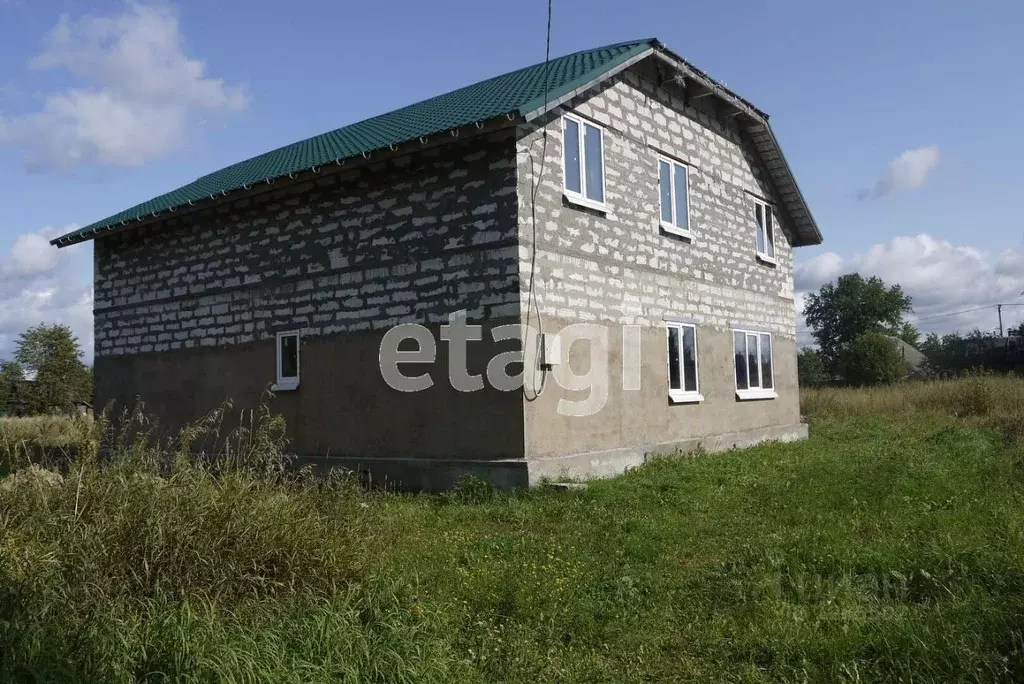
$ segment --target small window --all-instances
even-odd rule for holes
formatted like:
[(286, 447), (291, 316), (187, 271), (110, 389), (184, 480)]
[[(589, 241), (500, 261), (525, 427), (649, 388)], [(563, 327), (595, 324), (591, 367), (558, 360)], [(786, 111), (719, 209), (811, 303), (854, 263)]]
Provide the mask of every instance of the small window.
[(772, 206), (760, 201), (755, 201), (755, 207), (756, 253), (758, 258), (769, 263), (775, 263), (774, 226), (774, 212)]
[(689, 215), (688, 167), (678, 162), (659, 156), (659, 186), (660, 208), (660, 226), (667, 232), (690, 238)]
[(276, 391), (297, 389), (299, 385), (300, 363), (299, 358), (299, 331), (290, 331), (288, 332), (279, 332), (276, 339), (277, 373), (277, 380), (273, 389)]
[(603, 128), (569, 115), (563, 117), (563, 145), (564, 149), (563, 164), (564, 189), (566, 197), (570, 202), (592, 208), (605, 209), (605, 197)]
[(756, 399), (775, 398), (773, 367), (773, 348), (771, 335), (767, 333), (741, 330), (734, 330), (734, 359), (737, 396), (741, 399)]
[(699, 391), (699, 385), (697, 361), (696, 330), (694, 325), (670, 322), (666, 324), (667, 330), (669, 397), (674, 402), (698, 402), (704, 400)]

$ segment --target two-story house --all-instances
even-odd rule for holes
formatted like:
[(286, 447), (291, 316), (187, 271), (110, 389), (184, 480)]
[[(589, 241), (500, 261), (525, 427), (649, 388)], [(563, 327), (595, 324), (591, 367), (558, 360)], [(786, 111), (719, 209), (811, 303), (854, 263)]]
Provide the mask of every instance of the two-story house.
[(652, 39), (581, 52), (515, 71), (243, 161), (53, 241), (59, 247), (95, 239), (95, 406), (141, 400), (168, 426), (191, 421), (229, 398), (238, 406), (255, 406), (268, 386), (274, 387), (273, 409), (285, 415), (294, 452), (411, 488), (444, 489), (463, 472), (486, 476), (504, 485), (524, 485), (545, 477), (613, 474), (643, 461), (647, 454), (806, 437), (798, 409), (792, 248), (820, 243), (821, 236), (763, 113)]

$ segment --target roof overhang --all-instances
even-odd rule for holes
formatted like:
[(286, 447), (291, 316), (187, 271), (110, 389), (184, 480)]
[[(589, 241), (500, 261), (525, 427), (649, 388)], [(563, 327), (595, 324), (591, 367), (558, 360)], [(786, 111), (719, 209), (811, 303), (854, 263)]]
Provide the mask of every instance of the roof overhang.
[(740, 127), (751, 139), (778, 193), (778, 198), (791, 220), (794, 232), (792, 246), (806, 246), (822, 244), (823, 238), (776, 137), (768, 122), (768, 115), (740, 96), (719, 83), (667, 48), (657, 40), (651, 40), (650, 47), (588, 82), (569, 91), (552, 95), (547, 103), (535, 101), (519, 110), (525, 120), (533, 120), (645, 59), (652, 56), (676, 71), (683, 80), (684, 85), (696, 83), (701, 91), (697, 96), (712, 95), (733, 109), (727, 116), (735, 116)]
[(444, 145), (457, 139), (488, 134), (503, 128), (515, 126), (521, 119), (515, 111), (427, 136), (420, 137), (367, 151), (360, 155), (340, 158), (331, 163), (294, 171), (282, 176), (272, 176), (255, 183), (217, 192), (183, 205), (107, 225), (94, 224), (70, 233), (51, 239), (49, 243), (59, 249), (127, 230), (210, 209), (257, 195), (281, 191), (347, 170), (355, 169), (418, 151)]
[(792, 246), (806, 246), (822, 244), (823, 238), (778, 141), (768, 122), (768, 116), (749, 102), (713, 79), (662, 45), (657, 42), (655, 54), (659, 60), (678, 71), (683, 78), (695, 82), (734, 109), (741, 127), (751, 138), (778, 194), (780, 201), (792, 221), (794, 234), (792, 238)]

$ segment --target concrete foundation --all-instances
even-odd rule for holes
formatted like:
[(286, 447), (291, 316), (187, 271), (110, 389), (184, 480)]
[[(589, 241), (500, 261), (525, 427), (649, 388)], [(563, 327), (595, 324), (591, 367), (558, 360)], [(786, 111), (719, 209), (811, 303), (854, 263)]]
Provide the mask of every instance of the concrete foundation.
[(808, 428), (806, 424), (799, 423), (791, 425), (754, 429), (701, 438), (696, 438), (635, 448), (628, 447), (603, 451), (596, 451), (528, 460), (529, 484), (534, 485), (545, 479), (580, 479), (613, 477), (644, 464), (652, 455), (682, 456), (698, 450), (709, 452), (720, 452), (735, 448), (742, 448), (769, 441), (790, 442), (808, 438)]
[(792, 425), (748, 430), (703, 438), (698, 438), (639, 447), (586, 452), (548, 458), (487, 460), (450, 459), (319, 457), (298, 457), (297, 466), (309, 465), (322, 474), (337, 468), (356, 473), (366, 485), (402, 491), (420, 491), (439, 492), (449, 490), (464, 476), (473, 476), (489, 480), (500, 489), (511, 489), (537, 485), (546, 480), (579, 480), (613, 477), (644, 464), (652, 456), (684, 456), (699, 450), (711, 453), (752, 446), (759, 443), (771, 441), (789, 442), (808, 438), (807, 424), (798, 423)]

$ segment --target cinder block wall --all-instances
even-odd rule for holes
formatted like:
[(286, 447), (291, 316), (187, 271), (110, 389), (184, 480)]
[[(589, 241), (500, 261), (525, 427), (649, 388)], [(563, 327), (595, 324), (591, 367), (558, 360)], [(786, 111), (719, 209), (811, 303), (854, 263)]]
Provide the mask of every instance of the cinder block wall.
[[(539, 307), (546, 332), (575, 322), (598, 323), (609, 327), (611, 384), (609, 401), (602, 412), (587, 418), (560, 416), (556, 407), (560, 399), (580, 400), (586, 393), (565, 391), (549, 379), (539, 400), (525, 402), (528, 457), (544, 457), (613, 449), (669, 449), (697, 438), (744, 432), (749, 436), (800, 436), (797, 384), (792, 252), (788, 217), (780, 210), (775, 238), (777, 265), (764, 264), (755, 259), (754, 196), (772, 201), (776, 196), (753, 150), (732, 123), (715, 117), (711, 98), (686, 105), (682, 91), (670, 85), (658, 87), (651, 59), (574, 100), (543, 122), (548, 132), (545, 175), (533, 206), (532, 190), (543, 148), (540, 126), (520, 126), (518, 148), (521, 297), (525, 320), (527, 306)], [(563, 198), (561, 114), (570, 110), (605, 127), (606, 213), (571, 206)], [(730, 328), (744, 327), (773, 333), (777, 400), (736, 401)], [(682, 318), (697, 324), (698, 367), (704, 401), (698, 405), (669, 403), (665, 317)], [(658, 156), (660, 152), (690, 165), (690, 241), (659, 230)], [(623, 393), (621, 380), (622, 326), (626, 325), (642, 326), (642, 389)], [(574, 353), (569, 356), (582, 372), (588, 363)], [(530, 303), (531, 272), (535, 289)], [(531, 215), (536, 215), (536, 241)]]
[[(415, 470), (418, 486), (433, 488), (484, 462), (521, 484), (526, 476), (522, 466), (498, 460), (623, 450), (635, 454), (713, 438), (718, 447), (773, 436), (799, 436), (792, 260), (788, 217), (779, 211), (775, 266), (755, 259), (753, 197), (775, 198), (754, 150), (730, 121), (717, 119), (710, 98), (690, 106), (673, 86), (659, 86), (650, 60), (576, 99), (542, 122), (549, 132), (543, 182), (532, 202), (543, 142), (537, 125), (522, 125), (344, 171), (333, 170), (307, 182), (104, 237), (96, 241), (96, 403), (144, 401), (170, 427), (194, 419), (229, 397), (239, 406), (254, 406), (275, 375), (275, 332), (302, 328), (302, 379), (299, 391), (279, 393), (273, 405), (289, 422), (293, 450), (310, 455), (433, 460), (437, 467), (391, 463), (394, 475)], [(382, 334), (399, 323), (422, 322), (435, 331), (458, 308), (488, 326), (527, 321), (529, 306), (538, 307), (547, 333), (580, 321), (608, 326), (611, 391), (603, 411), (587, 418), (560, 416), (557, 402), (582, 398), (549, 381), (541, 397), (531, 402), (518, 392), (456, 392), (448, 384), (445, 345), (430, 371), (436, 384), (426, 392), (403, 394), (385, 386), (376, 361)], [(569, 109), (605, 127), (607, 213), (569, 206), (562, 197), (561, 112)], [(777, 399), (739, 402), (733, 390), (731, 327), (773, 332)], [(669, 402), (664, 325), (667, 316), (696, 323), (702, 404), (675, 404)], [(690, 241), (663, 233), (658, 226), (658, 152), (690, 164)], [(622, 391), (622, 326), (641, 326), (641, 390)], [(486, 341), (470, 344), (469, 372), (481, 374), (498, 349)], [(574, 347), (567, 361), (582, 370), (589, 361)], [(608, 472), (600, 463), (583, 460), (581, 470)]]
[[(348, 170), (327, 167), (315, 180), (97, 239), (95, 253), (96, 401), (131, 404), (137, 396), (169, 427), (193, 420), (228, 398), (241, 406), (253, 406), (275, 378), (275, 333), (301, 327), (301, 385), (297, 391), (279, 393), (273, 405), (289, 422), (293, 450), (307, 454), (490, 458), (523, 456), (522, 409), (519, 395), (491, 389), (464, 395), (448, 387), (446, 350), (440, 344), (437, 364), (425, 369), (436, 379), (434, 388), (414, 395), (397, 392), (384, 385), (378, 366), (379, 341), (387, 329), (402, 323), (426, 323), (435, 331), (453, 310), (467, 309), (470, 321), (519, 322), (519, 302), (514, 129), (510, 128)], [(470, 371), (480, 371), (494, 352), (485, 342), (471, 344)]]

